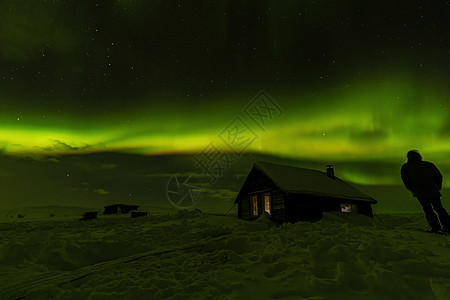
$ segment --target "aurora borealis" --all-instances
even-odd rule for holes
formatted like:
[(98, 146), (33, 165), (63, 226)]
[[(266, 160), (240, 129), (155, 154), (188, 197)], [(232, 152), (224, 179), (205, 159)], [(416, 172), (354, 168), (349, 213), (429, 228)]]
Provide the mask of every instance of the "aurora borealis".
[[(258, 138), (247, 147), (246, 151), (308, 161), (328, 161), (345, 164), (358, 163), (402, 165), (408, 149), (419, 149), (426, 159), (436, 162), (446, 178), (450, 178), (450, 164), (448, 160), (450, 127), (449, 70), (450, 60), (449, 21), (450, 9), (447, 1), (372, 1), (361, 3), (357, 1), (163, 1), (22, 1), (4, 0), (0, 5), (0, 147), (4, 154), (31, 156), (115, 152), (149, 155), (198, 153), (213, 140), (224, 151), (228, 149), (218, 136), (234, 118), (245, 115), (243, 111), (260, 90), (265, 90), (283, 110), (283, 114), (271, 120), (263, 130), (246, 119)], [(346, 179), (363, 184), (399, 184), (398, 174), (375, 176), (375, 168), (357, 171), (342, 174)]]
[[(445, 130), (449, 113), (448, 108), (445, 104), (445, 95), (432, 89), (415, 91), (411, 83), (385, 83), (381, 82), (376, 84), (377, 89), (355, 88), (355, 92), (338, 91), (296, 96), (284, 96), (282, 101), (278, 101), (285, 111), (281, 117), (267, 125), (267, 130), (262, 130), (252, 123), (252, 128), (259, 138), (249, 146), (248, 150), (252, 151), (304, 158), (360, 159), (366, 156), (376, 159), (389, 159), (398, 157), (395, 152), (403, 150), (415, 145), (426, 152), (444, 152), (450, 145), (445, 144)], [(224, 104), (218, 114), (207, 114), (217, 109), (214, 105), (205, 103), (200, 109), (184, 108), (185, 112), (176, 107), (149, 109), (121, 113), (117, 112), (104, 117), (89, 116), (83, 117), (74, 116), (40, 115), (3, 116), (3, 125), (1, 130), (3, 147), (6, 152), (28, 152), (55, 154), (79, 152), (120, 151), (148, 154), (183, 152), (191, 153), (202, 150), (211, 140), (217, 140), (219, 134), (233, 117), (242, 113), (243, 106), (236, 104)], [(312, 103), (306, 106), (298, 98), (309, 98)], [(426, 95), (422, 104), (415, 93)], [(324, 106), (322, 102), (339, 103), (339, 105)], [(410, 107), (412, 101), (417, 101), (414, 107)]]

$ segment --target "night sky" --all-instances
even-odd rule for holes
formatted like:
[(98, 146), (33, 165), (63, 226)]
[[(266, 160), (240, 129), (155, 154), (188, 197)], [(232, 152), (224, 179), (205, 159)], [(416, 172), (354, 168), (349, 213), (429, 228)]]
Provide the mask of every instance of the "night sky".
[[(231, 129), (243, 126), (247, 134), (238, 150), (312, 162), (317, 161), (346, 164), (365, 162), (364, 166), (342, 175), (345, 179), (362, 184), (398, 184), (400, 167), (408, 150), (419, 149), (425, 158), (436, 163), (447, 179), (450, 175), (450, 87), (450, 5), (448, 1), (134, 1), (87, 1), (1, 0), (0, 8), (0, 151), (9, 155), (41, 156), (101, 152), (118, 152), (142, 155), (183, 154), (201, 153), (211, 142), (222, 151), (235, 151), (227, 141)], [(247, 113), (258, 107), (265, 117)], [(390, 165), (389, 173), (372, 173)]]

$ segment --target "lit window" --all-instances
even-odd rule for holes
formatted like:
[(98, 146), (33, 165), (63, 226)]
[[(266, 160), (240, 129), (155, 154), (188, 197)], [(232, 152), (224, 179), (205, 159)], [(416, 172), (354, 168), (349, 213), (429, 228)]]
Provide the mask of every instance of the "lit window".
[(252, 197), (251, 195), (253, 207), (253, 214), (254, 216), (258, 216), (258, 206), (257, 195), (253, 195)]
[(270, 194), (264, 194), (264, 207), (265, 211), (269, 214), (271, 214), (270, 203)]
[(346, 213), (357, 213), (357, 205), (355, 204), (341, 203), (341, 212)]

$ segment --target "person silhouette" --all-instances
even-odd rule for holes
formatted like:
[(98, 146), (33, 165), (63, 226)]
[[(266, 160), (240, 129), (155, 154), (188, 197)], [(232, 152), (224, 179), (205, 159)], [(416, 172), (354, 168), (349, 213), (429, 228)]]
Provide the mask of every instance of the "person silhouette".
[[(445, 232), (450, 233), (450, 216), (442, 205), (440, 197), (442, 196), (440, 192), (442, 185), (443, 178), (442, 175), (438, 169), (433, 163), (422, 160), (422, 157), (417, 150), (410, 150), (407, 154), (407, 162), (401, 166), (401, 178), (406, 188), (412, 192), (414, 197), (416, 197), (423, 208), (425, 215), (427, 221), (431, 227), (430, 232), (439, 232), (443, 229)], [(434, 211), (436, 211), (439, 217), (439, 221), (435, 213)]]

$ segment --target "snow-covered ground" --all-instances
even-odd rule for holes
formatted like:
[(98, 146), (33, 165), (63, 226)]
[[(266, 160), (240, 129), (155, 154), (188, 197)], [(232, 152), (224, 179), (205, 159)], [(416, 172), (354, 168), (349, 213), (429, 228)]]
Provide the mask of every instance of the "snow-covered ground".
[(376, 216), (374, 221), (364, 216), (336, 213), (325, 213), (321, 221), (314, 223), (300, 223), (277, 226), (264, 217), (252, 222), (238, 220), (233, 212), (226, 216), (214, 215), (197, 210), (185, 211), (150, 207), (139, 209), (150, 211), (150, 216), (132, 219), (129, 214), (105, 216), (100, 213), (98, 219), (84, 222), (78, 220), (85, 208), (63, 207), (40, 207), (0, 212), (0, 299), (280, 299), (450, 299), (450, 237), (422, 232), (427, 228), (423, 214), (385, 214)]

